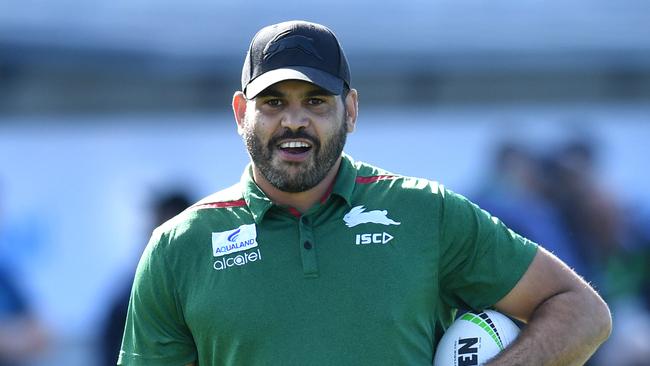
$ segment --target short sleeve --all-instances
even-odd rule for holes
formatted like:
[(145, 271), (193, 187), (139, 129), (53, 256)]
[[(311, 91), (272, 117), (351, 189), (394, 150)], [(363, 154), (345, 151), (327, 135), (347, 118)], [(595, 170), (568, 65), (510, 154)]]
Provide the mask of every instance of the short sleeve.
[(185, 322), (172, 275), (164, 256), (168, 237), (156, 230), (152, 236), (139, 262), (130, 296), (129, 305), (123, 339), (117, 365), (136, 366), (154, 365), (159, 366), (175, 366), (184, 365), (194, 362), (197, 356), (196, 349), (192, 336)]
[(448, 190), (443, 190), (440, 220), (440, 241), (441, 245), (439, 275), (442, 300), (451, 307), (467, 307), (477, 310), (491, 307), (508, 293), (516, 284), (528, 268), (537, 251), (537, 245), (509, 229), (497, 218), (484, 211), (464, 197)]

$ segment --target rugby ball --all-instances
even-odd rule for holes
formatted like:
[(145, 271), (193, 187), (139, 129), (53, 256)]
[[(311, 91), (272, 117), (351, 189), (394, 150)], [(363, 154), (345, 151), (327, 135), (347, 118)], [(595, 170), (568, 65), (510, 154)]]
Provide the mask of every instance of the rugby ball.
[(506, 316), (496, 311), (486, 310), (478, 313), (472, 312), (465, 313), (456, 319), (443, 335), (437, 347), (434, 359), (434, 366), (467, 366), (482, 365), (495, 356), (516, 338), (520, 330), (516, 324)]

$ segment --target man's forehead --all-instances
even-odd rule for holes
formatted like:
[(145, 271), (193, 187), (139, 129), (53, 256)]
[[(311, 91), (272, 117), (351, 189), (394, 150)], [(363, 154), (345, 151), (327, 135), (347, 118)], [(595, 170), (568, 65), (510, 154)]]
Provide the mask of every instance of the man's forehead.
[(315, 84), (306, 81), (298, 80), (286, 80), (273, 84), (262, 91), (255, 97), (274, 96), (286, 96), (292, 94), (311, 96), (332, 96), (333, 94), (325, 89)]

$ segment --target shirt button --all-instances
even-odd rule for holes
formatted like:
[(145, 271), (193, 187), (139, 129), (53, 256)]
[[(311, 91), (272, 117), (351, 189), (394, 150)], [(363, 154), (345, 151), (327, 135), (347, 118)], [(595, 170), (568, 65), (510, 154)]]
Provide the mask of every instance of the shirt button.
[(306, 250), (310, 250), (312, 247), (312, 245), (310, 241), (305, 241), (303, 245)]

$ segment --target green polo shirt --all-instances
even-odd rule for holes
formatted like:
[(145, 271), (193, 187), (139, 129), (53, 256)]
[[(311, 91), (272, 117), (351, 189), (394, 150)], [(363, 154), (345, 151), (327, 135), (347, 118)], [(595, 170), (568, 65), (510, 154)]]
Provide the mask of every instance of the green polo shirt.
[(494, 304), (512, 289), (529, 265), (536, 251), (536, 245), (516, 234), (463, 197), (432, 181), (392, 174), (344, 156), (335, 183), (326, 197), (302, 215), (292, 208), (274, 205), (253, 181), (249, 165), (239, 184), (206, 198), (155, 230), (139, 263), (131, 297), (119, 365), (181, 366), (193, 362), (201, 365), (431, 365), (436, 342), (452, 320), (455, 307), (466, 306), (480, 310)]

